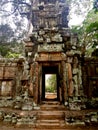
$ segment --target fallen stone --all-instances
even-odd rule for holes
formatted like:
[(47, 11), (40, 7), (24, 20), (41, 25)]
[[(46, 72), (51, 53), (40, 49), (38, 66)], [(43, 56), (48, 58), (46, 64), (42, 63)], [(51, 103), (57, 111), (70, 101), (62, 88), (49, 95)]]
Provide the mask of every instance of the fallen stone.
[(2, 111), (0, 111), (0, 121), (2, 121), (4, 117), (4, 112)]
[(20, 103), (22, 102), (17, 101), (19, 102), (15, 102), (14, 104), (14, 108), (17, 109), (21, 109), (22, 104)]
[(26, 103), (22, 105), (22, 110), (28, 110), (29, 111), (33, 109), (33, 105), (29, 103)]
[(96, 122), (97, 124), (98, 120), (98, 116), (96, 115), (92, 115), (91, 118), (91, 122)]
[(5, 115), (4, 118), (4, 122), (11, 122), (12, 120), (12, 116), (10, 115)]
[(41, 108), (38, 106), (34, 106), (34, 110), (39, 110)]
[(81, 107), (75, 103), (69, 103), (69, 109), (72, 110), (81, 110)]
[(12, 117), (12, 124), (16, 124), (17, 122), (17, 117)]
[(85, 122), (80, 120), (78, 120), (72, 123), (74, 125), (85, 125)]

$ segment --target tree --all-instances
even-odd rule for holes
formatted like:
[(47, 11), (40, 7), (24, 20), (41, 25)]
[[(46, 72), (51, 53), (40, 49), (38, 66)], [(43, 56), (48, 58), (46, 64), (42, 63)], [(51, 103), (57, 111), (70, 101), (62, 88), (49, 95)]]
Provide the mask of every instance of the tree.
[(49, 76), (46, 82), (47, 82), (46, 91), (53, 92), (55, 91), (57, 86), (57, 81), (56, 76), (57, 75), (53, 74)]
[(84, 20), (82, 25), (80, 27), (78, 26), (72, 27), (72, 31), (78, 34), (80, 42), (80, 46), (82, 46), (84, 44), (86, 48), (86, 56), (90, 56), (95, 53), (92, 52), (97, 52), (98, 50), (96, 51), (97, 46), (98, 48), (98, 0), (93, 0), (93, 9), (90, 10), (85, 18), (85, 20)]
[(0, 25), (0, 44), (8, 43), (11, 42), (11, 41), (14, 37), (14, 32), (12, 28), (7, 24), (4, 24)]
[(93, 7), (94, 5), (95, 12), (98, 11), (98, 0), (94, 0), (94, 2)]
[(86, 19), (85, 20), (83, 25), (84, 25), (83, 29), (84, 27), (84, 33), (85, 31), (84, 36), (84, 41), (87, 47), (87, 49), (92, 49), (92, 52), (94, 48), (95, 49), (98, 44), (97, 45), (98, 41), (98, 12), (95, 13), (93, 9), (91, 12), (90, 11)]
[(11, 58), (12, 54), (11, 56), (12, 53), (14, 57), (15, 55), (15, 57), (19, 55), (22, 51), (24, 49), (21, 49), (22, 43), (20, 46), (19, 43), (18, 44), (17, 39), (15, 37), (15, 33), (11, 27), (7, 24), (2, 25), (4, 24), (0, 25), (0, 55), (4, 57), (7, 57), (5, 56), (9, 57), (9, 54)]
[(80, 42), (80, 46), (82, 46), (84, 44), (86, 48), (86, 54), (85, 52), (86, 56), (91, 56), (91, 55), (94, 50), (98, 45), (98, 12), (95, 13), (95, 11), (93, 8), (88, 14), (83, 23), (82, 26), (78, 27), (80, 26), (77, 26), (72, 28), (72, 31), (77, 33), (79, 37)]
[[(93, 3), (94, 0), (69, 0), (70, 2), (70, 8), (69, 21), (70, 19), (69, 23), (70, 23), (71, 19), (73, 19), (73, 17), (77, 17), (83, 19), (84, 20), (90, 10), (91, 10)], [(77, 24), (77, 21), (76, 22)], [(70, 25), (71, 24), (69, 24), (69, 25)]]
[(6, 0), (1, 0), (0, 3), (0, 15), (2, 19), (0, 20), (3, 21), (3, 19), (7, 19), (7, 22), (8, 20), (10, 25), (14, 24), (12, 25), (14, 25), (14, 30), (17, 38), (21, 39), (21, 37), (25, 36), (28, 31), (30, 27), (30, 24), (26, 25), (28, 24), (26, 24), (28, 20), (28, 23), (31, 23), (32, 11), (32, 0), (8, 0), (4, 1)]
[[(0, 3), (0, 8), (1, 6), (0, 12), (4, 14), (2, 15), (8, 16), (13, 14), (17, 15), (20, 14), (23, 18), (25, 16), (29, 19), (32, 7), (31, 9), (31, 1), (25, 0), (8, 0), (4, 1), (6, 0), (1, 0)], [(9, 7), (9, 9), (7, 8), (5, 7)]]

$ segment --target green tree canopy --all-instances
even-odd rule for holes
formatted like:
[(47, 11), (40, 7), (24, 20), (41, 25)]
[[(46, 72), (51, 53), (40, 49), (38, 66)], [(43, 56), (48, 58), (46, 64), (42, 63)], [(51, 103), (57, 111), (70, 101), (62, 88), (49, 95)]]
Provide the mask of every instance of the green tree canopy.
[(80, 46), (85, 45), (86, 49), (86, 54), (87, 56), (91, 56), (92, 53), (95, 48), (96, 50), (96, 48), (98, 45), (98, 12), (95, 13), (95, 11), (93, 8), (88, 14), (83, 23), (81, 26), (78, 26), (72, 27), (72, 31), (77, 33), (79, 37), (80, 42)]

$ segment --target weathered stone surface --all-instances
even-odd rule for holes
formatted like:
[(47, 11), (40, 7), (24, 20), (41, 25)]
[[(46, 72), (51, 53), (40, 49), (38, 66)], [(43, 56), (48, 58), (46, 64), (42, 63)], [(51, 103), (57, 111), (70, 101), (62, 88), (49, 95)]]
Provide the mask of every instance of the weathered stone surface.
[(5, 64), (5, 67), (0, 67), (0, 79), (8, 79), (15, 78), (16, 74), (16, 67), (10, 66), (6, 66)]
[(8, 114), (4, 116), (4, 122), (11, 122), (12, 120), (12, 116)]
[(3, 121), (4, 117), (4, 112), (2, 111), (0, 111), (0, 121)]
[[(17, 68), (17, 62), (19, 61), (15, 59), (10, 59), (9, 60), (5, 58), (5, 59), (2, 60), (2, 59), (0, 60), (1, 62), (0, 62), (0, 68), (2, 68), (0, 69), (0, 74), (1, 76), (0, 76), (2, 78), (8, 79), (8, 78), (14, 78), (15, 77), (16, 68)], [(3, 74), (3, 75), (2, 74)], [(2, 77), (3, 76), (3, 77)]]
[(2, 66), (0, 66), (0, 79), (3, 79), (3, 74), (4, 70), (3, 72), (4, 67)]
[(74, 102), (73, 103), (69, 103), (69, 109), (72, 110), (77, 110), (75, 111), (80, 110), (81, 110), (81, 106)]
[(57, 52), (62, 52), (63, 50), (63, 48), (64, 44), (55, 44), (51, 45), (51, 44), (46, 45), (48, 44), (45, 45), (41, 44), (43, 45), (38, 45), (38, 52), (54, 52), (52, 51)]
[(91, 118), (91, 122), (93, 123), (97, 123), (98, 121), (98, 115), (96, 114), (94, 115), (92, 115)]
[(16, 109), (21, 109), (22, 105), (22, 103), (17, 101), (17, 102), (14, 103), (13, 107)]
[(13, 99), (9, 100), (5, 98), (6, 99), (1, 99), (0, 101), (0, 105), (1, 109), (3, 107), (11, 107), (12, 109), (13, 105), (13, 102), (15, 101), (11, 100)]
[(33, 103), (31, 102), (25, 102), (27, 103), (23, 103), (22, 108), (22, 110), (28, 110), (29, 111), (33, 109)]
[(34, 125), (35, 120), (36, 122), (36, 117), (34, 116), (22, 116), (24, 117), (20, 117), (20, 119), (17, 119), (17, 125), (16, 123), (17, 126), (26, 125)]

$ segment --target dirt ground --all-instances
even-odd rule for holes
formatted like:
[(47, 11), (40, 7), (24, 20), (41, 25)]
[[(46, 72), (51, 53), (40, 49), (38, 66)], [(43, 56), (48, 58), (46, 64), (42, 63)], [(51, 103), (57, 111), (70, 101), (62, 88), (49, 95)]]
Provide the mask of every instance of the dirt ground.
[[(11, 126), (7, 125), (9, 126), (0, 124), (0, 130), (50, 130), (49, 128), (45, 129), (47, 128), (44, 129), (36, 128), (24, 126), (25, 127), (20, 127), (20, 128), (16, 126)], [(76, 127), (72, 127), (74, 128), (69, 127), (71, 128), (59, 129), (60, 128), (56, 129), (55, 128), (51, 129), (52, 130), (98, 130), (98, 126), (81, 126), (83, 127), (78, 126)]]

